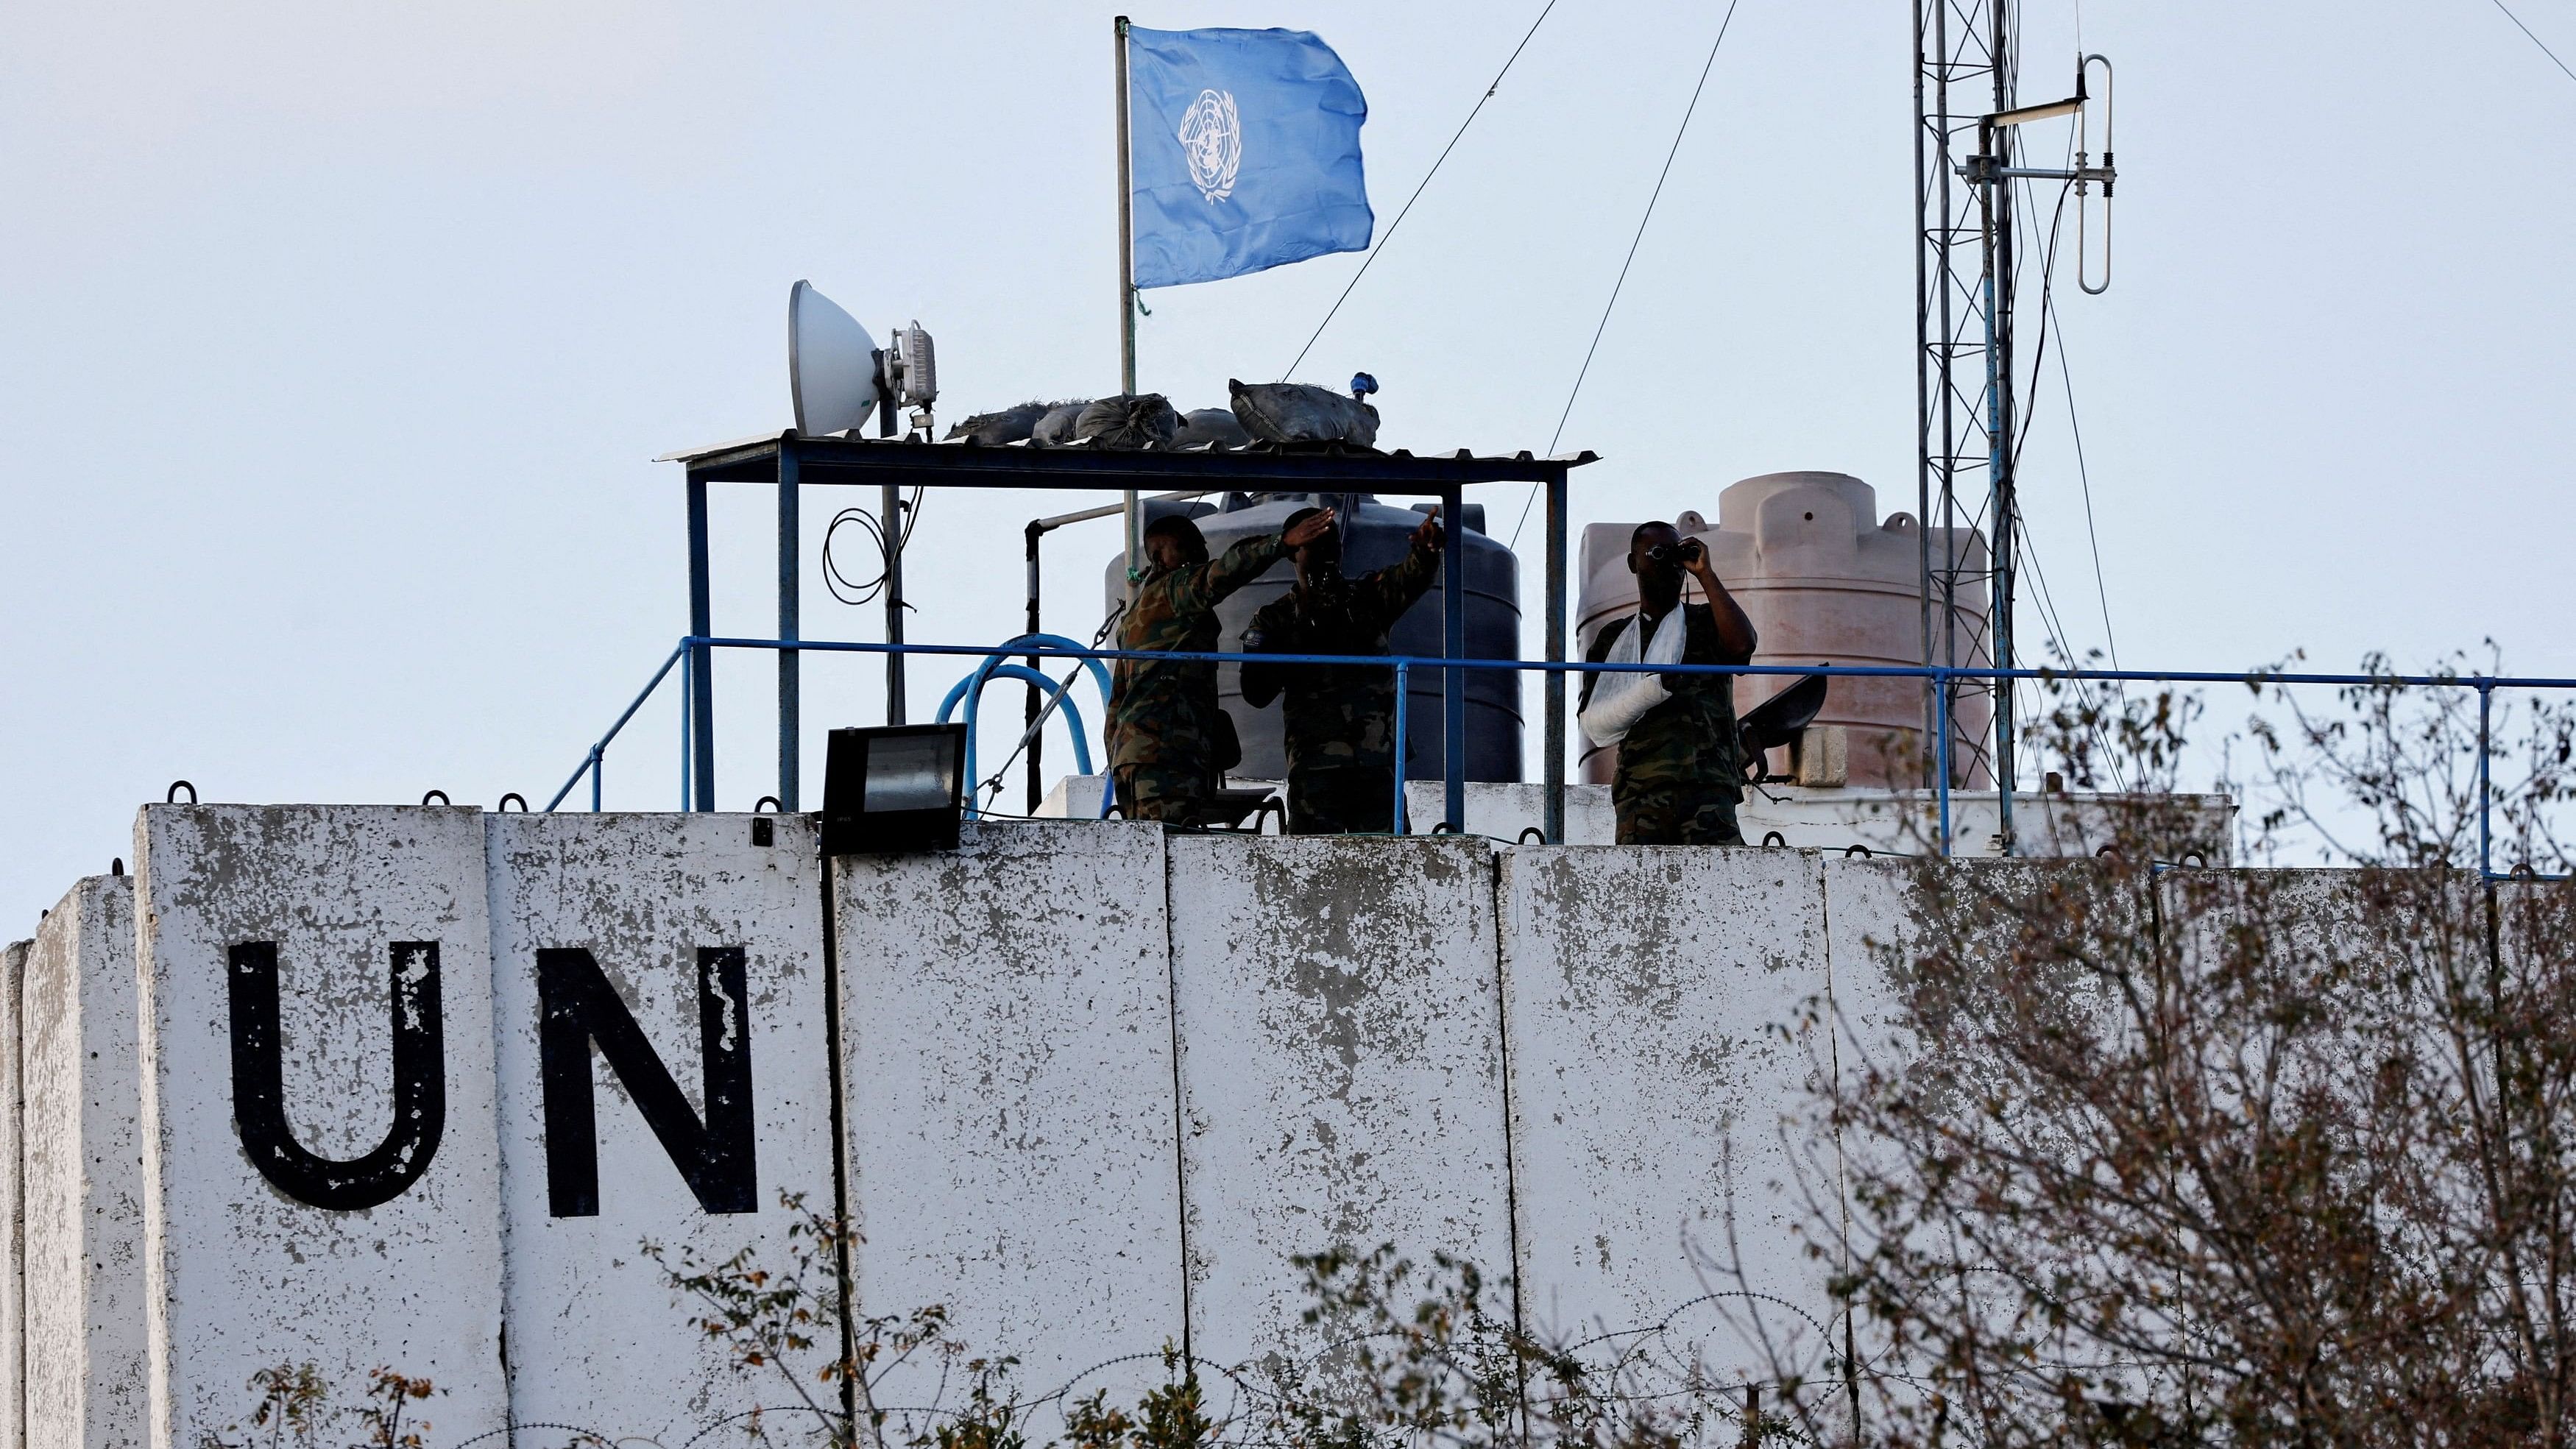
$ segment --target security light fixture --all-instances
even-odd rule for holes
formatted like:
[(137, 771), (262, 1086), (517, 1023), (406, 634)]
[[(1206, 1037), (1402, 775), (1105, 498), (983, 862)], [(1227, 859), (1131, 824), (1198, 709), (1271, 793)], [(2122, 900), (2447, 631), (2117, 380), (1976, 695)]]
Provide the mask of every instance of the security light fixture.
[(950, 850), (959, 845), (965, 725), (951, 723), (835, 729), (829, 733), (820, 847), (824, 856)]

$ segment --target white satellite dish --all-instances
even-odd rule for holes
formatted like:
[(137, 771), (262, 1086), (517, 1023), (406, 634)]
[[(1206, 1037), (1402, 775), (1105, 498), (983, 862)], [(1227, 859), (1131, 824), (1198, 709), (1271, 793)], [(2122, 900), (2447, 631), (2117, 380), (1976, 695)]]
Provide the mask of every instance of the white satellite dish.
[(879, 363), (876, 343), (861, 323), (802, 279), (792, 287), (789, 314), (789, 366), (796, 427), (801, 434), (825, 434), (857, 429), (867, 422), (878, 400)]

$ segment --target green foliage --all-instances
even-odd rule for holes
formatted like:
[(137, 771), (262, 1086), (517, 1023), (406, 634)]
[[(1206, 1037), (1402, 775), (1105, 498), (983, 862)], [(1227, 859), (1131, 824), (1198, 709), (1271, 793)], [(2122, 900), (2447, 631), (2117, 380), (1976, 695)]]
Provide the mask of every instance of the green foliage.
[[(283, 1363), (257, 1371), (247, 1383), (256, 1397), (247, 1432), (238, 1424), (203, 1437), (203, 1449), (309, 1449), (322, 1443), (326, 1424), (334, 1417), (328, 1409), (329, 1387), (314, 1363)], [(357, 1421), (362, 1435), (350, 1449), (424, 1449), (430, 1422), (408, 1418), (412, 1406), (438, 1392), (429, 1378), (403, 1375), (383, 1366), (372, 1371), (361, 1401), (338, 1412)]]

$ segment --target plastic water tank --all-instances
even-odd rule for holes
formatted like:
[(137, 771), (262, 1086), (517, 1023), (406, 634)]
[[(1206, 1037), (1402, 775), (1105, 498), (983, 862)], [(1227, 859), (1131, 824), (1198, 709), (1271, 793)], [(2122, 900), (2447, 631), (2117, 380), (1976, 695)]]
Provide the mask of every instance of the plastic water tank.
[[(1909, 513), (1877, 518), (1874, 489), (1858, 478), (1831, 472), (1782, 472), (1743, 479), (1721, 492), (1715, 527), (1693, 510), (1671, 519), (1684, 534), (1702, 539), (1719, 577), (1742, 604), (1760, 636), (1757, 665), (1922, 664), (1921, 529)], [(1850, 783), (1905, 788), (1921, 784), (1926, 695), (1920, 680), (1836, 678), (1816, 724), (1848, 727)], [(1576, 635), (1579, 653), (1610, 620), (1635, 610), (1638, 592), (1625, 562), (1635, 522), (1592, 524), (1583, 531)], [(1965, 574), (1955, 600), (1961, 639), (1978, 641), (1960, 665), (1984, 665), (1987, 547), (1977, 531), (1933, 529), (1929, 542), (1936, 571), (1951, 557)], [(1991, 715), (1987, 703), (1971, 691), (1954, 712), (1954, 784), (1973, 788), (1986, 783), (1971, 742), (1983, 742)], [(1737, 709), (1746, 711), (1787, 685), (1788, 676), (1745, 676), (1737, 683)], [(1615, 755), (1584, 743), (1583, 778), (1605, 783), (1615, 770)], [(1935, 618), (1936, 649), (1943, 635)]]
[[(1340, 511), (1346, 572), (1356, 576), (1402, 559), (1424, 513), (1388, 505), (1367, 494), (1230, 494), (1218, 505), (1149, 504), (1149, 518), (1177, 512), (1194, 518), (1214, 556), (1245, 537), (1278, 532), (1292, 512), (1307, 506), (1332, 506)], [(1462, 505), (1466, 655), (1472, 658), (1519, 658), (1518, 562), (1509, 548), (1485, 535), (1483, 505)], [(1519, 781), (1522, 777), (1521, 687), (1517, 671), (1471, 669), (1466, 674), (1465, 779), (1481, 781)], [(1282, 718), (1278, 703), (1254, 711), (1242, 700), (1238, 666), (1220, 665), (1220, 698), (1237, 727), (1245, 758), (1230, 774), (1240, 778), (1278, 780), (1286, 773)], [(1445, 773), (1442, 732), (1443, 670), (1413, 670), (1408, 687), (1408, 777), (1437, 779)], [(1221, 649), (1235, 651), (1253, 613), (1294, 586), (1294, 565), (1285, 560), (1220, 604)], [(1389, 647), (1397, 653), (1429, 658), (1443, 653), (1442, 582), (1438, 581), (1393, 628)], [(1114, 609), (1124, 594), (1124, 560), (1113, 555), (1105, 569), (1106, 603)]]

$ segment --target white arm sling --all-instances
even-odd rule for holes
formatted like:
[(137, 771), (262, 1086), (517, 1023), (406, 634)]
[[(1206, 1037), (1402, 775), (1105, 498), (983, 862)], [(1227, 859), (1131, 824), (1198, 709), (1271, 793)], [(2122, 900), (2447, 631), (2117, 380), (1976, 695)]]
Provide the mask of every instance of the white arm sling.
[[(1596, 747), (1608, 748), (1619, 744), (1642, 716), (1669, 697), (1662, 675), (1648, 672), (1605, 672), (1597, 675), (1590, 704), (1578, 717), (1583, 731)], [(1615, 640), (1604, 664), (1677, 664), (1682, 661), (1687, 633), (1683, 607), (1675, 606), (1656, 627), (1647, 625), (1641, 613), (1631, 618)]]

